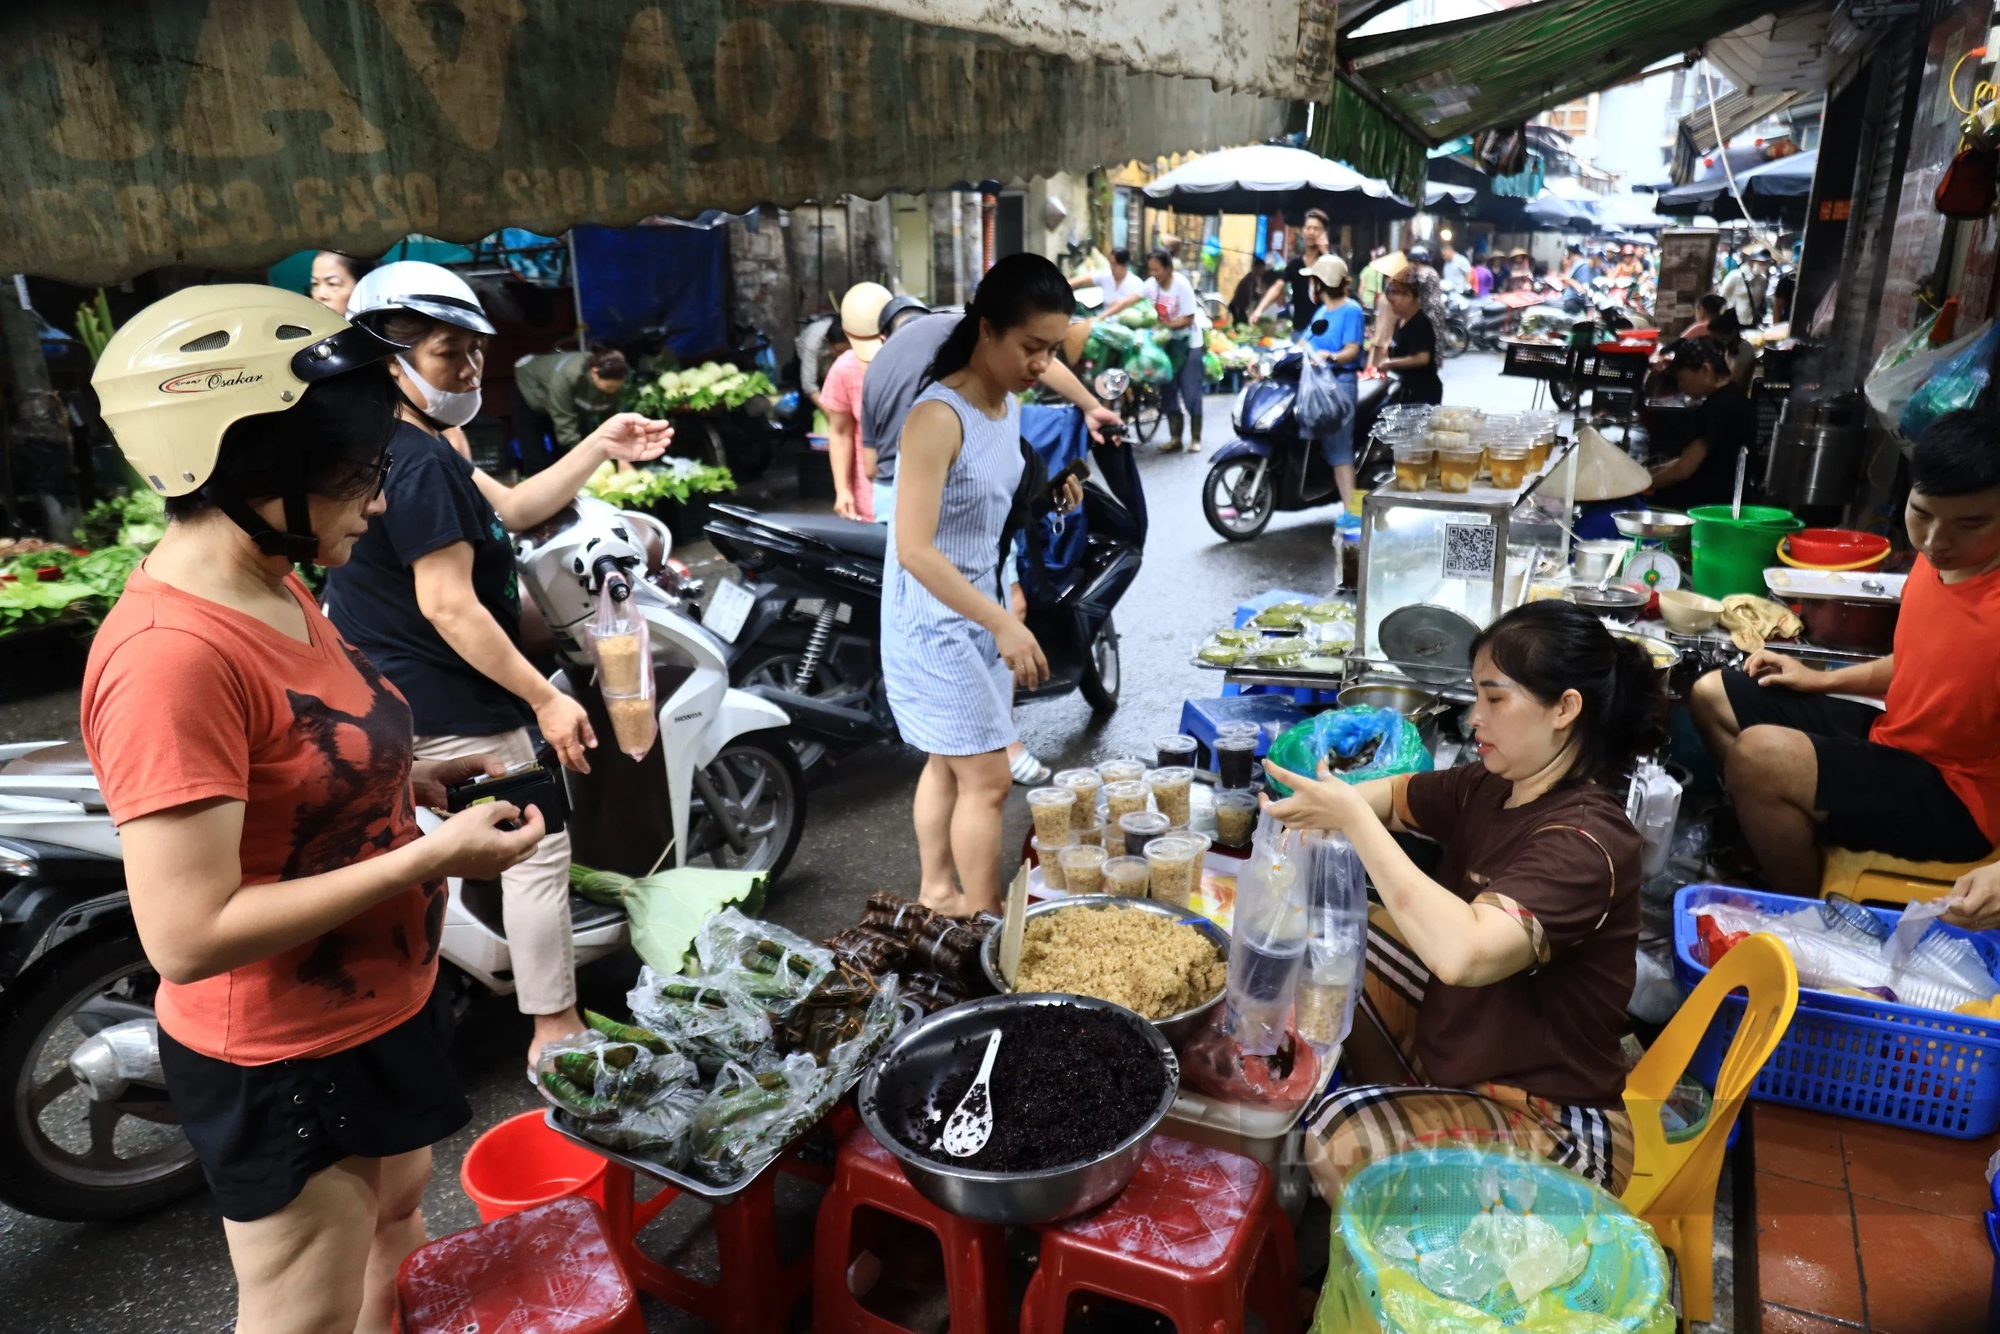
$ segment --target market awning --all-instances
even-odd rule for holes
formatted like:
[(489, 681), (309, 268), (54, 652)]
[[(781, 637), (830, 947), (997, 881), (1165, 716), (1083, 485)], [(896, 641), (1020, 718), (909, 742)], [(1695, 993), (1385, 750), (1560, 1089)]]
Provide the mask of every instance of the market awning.
[(1009, 45), (1075, 60), (1116, 64), (1157, 73), (1209, 79), (1219, 88), (1287, 99), (1323, 98), (1331, 71), (1333, 0), (1261, 0), (1257, 4), (1179, 0), (1166, 20), (1156, 7), (1131, 4), (1079, 4), (1056, 0), (1012, 0), (1001, 6), (989, 0), (832, 0), (838, 4), (999, 39)]
[(1471, 18), (1343, 40), (1337, 55), (1342, 84), (1353, 96), (1335, 98), (1315, 148), (1408, 191), (1423, 174), (1422, 147), (1441, 145), (1467, 133), (1520, 121), (1540, 111), (1620, 81), (1663, 58), (1683, 52), (1745, 23), (1742, 0), (1662, 0), (1648, 5), (1626, 0), (1539, 0), (1533, 3)]
[[(1744, 130), (1790, 106), (1806, 95), (1804, 89), (1783, 89), (1769, 92), (1730, 91), (1716, 98), (1712, 104), (1706, 102), (1680, 119), (1677, 128), (1671, 175), (1674, 185), (1686, 184), (1697, 177), (1702, 157), (1712, 152), (1719, 143), (1727, 143)], [(1715, 129), (1720, 124), (1719, 140)]]
[[(1816, 169), (1817, 150), (1809, 150), (1772, 161), (1745, 171), (1737, 171), (1734, 178), (1750, 217), (1762, 221), (1797, 221), (1803, 217)], [(1708, 215), (1729, 221), (1739, 215), (1735, 199), (1731, 197), (1728, 178), (1718, 175), (1662, 193), (1654, 206), (1659, 213), (1679, 216)]]
[[(777, 0), (453, 0), (157, 0), (145, 6), (10, 6), (0, 21), (6, 108), (0, 131), (9, 189), (0, 193), (0, 268), (89, 283), (115, 281), (167, 263), (251, 270), (308, 245), (374, 255), (412, 231), (465, 243), (507, 224), (553, 235), (582, 220), (623, 226), (646, 216), (948, 186), (971, 177), (1007, 179), (1265, 139), (1281, 131), (1290, 103), (1251, 92), (1218, 91), (1206, 80), (1140, 72), (873, 10)], [(1226, 0), (1200, 0), (1195, 11), (1221, 10)]]
[[(1283, 214), (1297, 219), (1309, 208), (1323, 208), (1337, 221), (1406, 217), (1417, 211), (1411, 201), (1393, 191), (1385, 182), (1360, 174), (1344, 164), (1288, 145), (1251, 145), (1202, 155), (1146, 184), (1142, 192), (1157, 205), (1192, 214)], [(1425, 191), (1426, 206), (1448, 199), (1461, 203), (1469, 201), (1475, 192), (1464, 186), (1439, 186)]]

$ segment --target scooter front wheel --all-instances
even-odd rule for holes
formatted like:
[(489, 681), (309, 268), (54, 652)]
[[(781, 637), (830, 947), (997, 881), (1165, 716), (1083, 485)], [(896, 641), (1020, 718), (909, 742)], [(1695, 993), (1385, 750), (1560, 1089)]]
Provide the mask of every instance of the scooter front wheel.
[(110, 1222), (143, 1215), (201, 1187), (202, 1171), (192, 1146), (177, 1123), (164, 1089), (135, 1083), (115, 1101), (97, 1102), (71, 1069), (69, 1058), (86, 1038), (108, 1025), (150, 1016), (158, 979), (134, 934), (116, 934), (94, 942), (77, 944), (54, 956), (10, 996), (6, 1022), (0, 1026), (0, 1092), (6, 1096), (0, 1126), (0, 1201), (30, 1214), (67, 1222)]
[(1275, 479), (1267, 461), (1250, 455), (1216, 462), (1203, 483), (1202, 503), (1205, 520), (1217, 534), (1229, 541), (1245, 541), (1257, 537), (1267, 525), (1275, 509), (1274, 499)]
[(697, 773), (688, 829), (689, 864), (781, 874), (795, 853), (806, 821), (807, 800), (804, 774), (797, 754), (778, 732), (745, 734), (728, 743), (710, 764)]

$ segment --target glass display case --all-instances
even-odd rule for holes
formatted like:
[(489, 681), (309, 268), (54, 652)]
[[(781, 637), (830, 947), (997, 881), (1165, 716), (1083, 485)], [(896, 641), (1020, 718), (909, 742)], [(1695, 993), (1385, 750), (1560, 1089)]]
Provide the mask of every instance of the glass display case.
[(1547, 477), (1559, 474), (1569, 451), (1558, 450), (1544, 469), (1510, 490), (1476, 485), (1466, 492), (1375, 490), (1365, 496), (1361, 540), (1355, 655), (1370, 662), (1393, 661), (1382, 646), (1381, 624), (1392, 612), (1422, 604), (1453, 612), (1482, 629), (1524, 597), (1535, 552), (1511, 535), (1514, 517)]

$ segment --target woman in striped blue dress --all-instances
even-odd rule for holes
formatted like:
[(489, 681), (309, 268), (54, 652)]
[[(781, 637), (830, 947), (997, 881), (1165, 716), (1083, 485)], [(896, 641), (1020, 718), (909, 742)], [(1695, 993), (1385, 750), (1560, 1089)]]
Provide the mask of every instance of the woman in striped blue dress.
[(899, 442), (899, 473), (885, 572), (881, 658), (888, 695), (902, 737), (930, 755), (915, 796), (914, 820), (922, 867), (921, 901), (950, 916), (999, 910), (1002, 808), (1013, 783), (1005, 752), (1016, 735), (1011, 716), (1014, 687), (1032, 688), (1048, 678), (1048, 664), (1033, 635), (1011, 612), (1001, 577), (1001, 542), (1023, 471), (1016, 394), (1036, 385), (1068, 329), (1074, 294), (1056, 266), (1040, 255), (1020, 254), (1001, 260), (982, 278), (969, 310), (939, 349)]

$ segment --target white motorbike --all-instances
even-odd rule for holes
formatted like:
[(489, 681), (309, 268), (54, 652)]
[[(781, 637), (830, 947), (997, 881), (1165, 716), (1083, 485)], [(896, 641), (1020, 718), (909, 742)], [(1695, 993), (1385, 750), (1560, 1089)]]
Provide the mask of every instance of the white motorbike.
[[(146, 1212), (199, 1186), (201, 1172), (164, 1091), (152, 1002), (158, 979), (140, 947), (126, 897), (119, 841), (81, 743), (0, 745), (0, 1202), (34, 1214), (69, 1221), (107, 1221)], [(556, 634), (563, 666), (553, 679), (589, 709), (602, 744), (591, 753), (592, 775), (565, 774), (575, 857), (583, 864), (641, 874), (667, 860), (779, 873), (795, 851), (805, 820), (805, 782), (783, 732), (790, 720), (778, 706), (729, 687), (722, 647), (692, 616), (700, 589), (667, 566), (671, 539), (658, 521), (582, 496), (556, 517), (515, 541), (520, 580)], [(638, 762), (616, 751), (581, 637), (606, 579), (623, 580), (648, 623), (657, 687), (659, 742)], [(507, 995), (515, 990), (497, 882), (451, 880), (440, 949), (452, 985)], [(624, 912), (571, 896), (573, 944), (579, 966), (610, 954), (628, 940)]]

